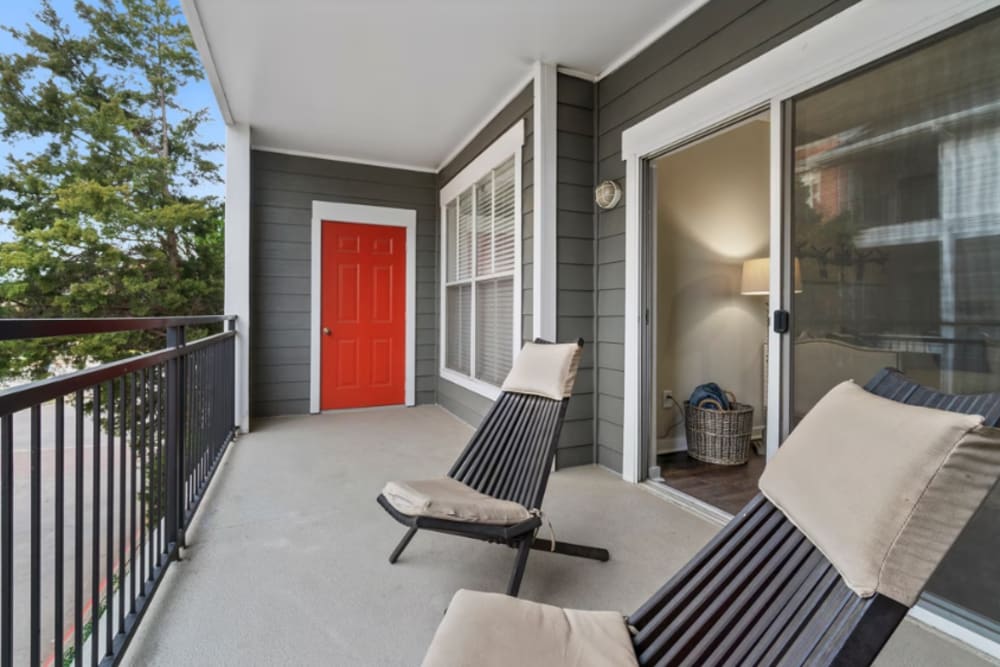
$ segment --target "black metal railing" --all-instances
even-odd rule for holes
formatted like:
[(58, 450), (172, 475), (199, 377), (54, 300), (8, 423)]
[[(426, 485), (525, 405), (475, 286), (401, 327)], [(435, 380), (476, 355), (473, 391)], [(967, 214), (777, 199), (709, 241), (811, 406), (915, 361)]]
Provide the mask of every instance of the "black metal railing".
[[(166, 570), (184, 544), (184, 534), (225, 451), (235, 434), (235, 316), (54, 320), (0, 320), (0, 340), (158, 329), (166, 332), (166, 347), (154, 352), (11, 388), (0, 393), (0, 665), (111, 665), (119, 662)], [(226, 330), (187, 343), (186, 328), (221, 326)]]

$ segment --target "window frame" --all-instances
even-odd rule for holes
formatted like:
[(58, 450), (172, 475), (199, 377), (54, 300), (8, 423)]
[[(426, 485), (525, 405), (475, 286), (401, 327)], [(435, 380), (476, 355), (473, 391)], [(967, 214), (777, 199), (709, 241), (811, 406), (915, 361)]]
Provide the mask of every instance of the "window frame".
[[(439, 290), (439, 374), (441, 378), (492, 400), (500, 396), (500, 388), (476, 377), (476, 355), (477, 321), (476, 284), (510, 275), (513, 279), (513, 304), (511, 340), (513, 357), (519, 352), (522, 340), (523, 314), (522, 310), (523, 284), (523, 201), (523, 171), (524, 119), (510, 127), (439, 190), (440, 245)], [(448, 259), (447, 206), (461, 194), (471, 189), (473, 194), (472, 210), (475, 221), (475, 187), (481, 180), (510, 158), (514, 160), (514, 268), (512, 274), (505, 273), (476, 276), (477, 251), (475, 223), (472, 232), (472, 274), (468, 280), (448, 281)], [(461, 284), (472, 284), (470, 342), (470, 375), (447, 367), (447, 287)]]

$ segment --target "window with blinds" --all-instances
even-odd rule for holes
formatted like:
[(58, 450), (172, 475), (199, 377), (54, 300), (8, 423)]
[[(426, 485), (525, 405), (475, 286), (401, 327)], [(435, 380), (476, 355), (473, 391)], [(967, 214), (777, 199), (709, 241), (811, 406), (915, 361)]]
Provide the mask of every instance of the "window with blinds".
[(446, 258), (444, 300), (444, 349), (445, 368), (495, 386), (501, 385), (511, 367), (515, 345), (515, 283), (517, 239), (517, 208), (515, 158), (511, 156), (445, 205), (444, 251)]

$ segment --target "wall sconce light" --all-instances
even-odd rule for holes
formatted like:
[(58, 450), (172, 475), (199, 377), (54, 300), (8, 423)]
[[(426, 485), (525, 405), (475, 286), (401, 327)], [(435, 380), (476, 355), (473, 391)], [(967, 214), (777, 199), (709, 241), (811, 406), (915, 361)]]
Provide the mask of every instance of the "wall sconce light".
[(614, 208), (620, 202), (622, 195), (622, 188), (616, 181), (610, 180), (605, 180), (595, 188), (594, 196), (596, 205), (604, 210), (609, 210)]

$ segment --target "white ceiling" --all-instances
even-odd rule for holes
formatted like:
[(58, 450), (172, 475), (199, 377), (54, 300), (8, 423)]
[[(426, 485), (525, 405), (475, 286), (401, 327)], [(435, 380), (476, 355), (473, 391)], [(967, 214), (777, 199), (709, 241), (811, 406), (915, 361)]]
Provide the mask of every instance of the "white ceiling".
[(385, 0), (184, 0), (184, 7), (216, 91), (234, 121), (251, 125), (254, 146), (435, 170), (530, 74), (533, 61), (541, 60), (597, 76), (617, 66), (642, 46), (703, 4), (703, 0)]

